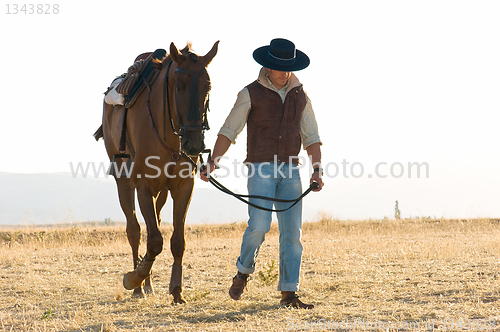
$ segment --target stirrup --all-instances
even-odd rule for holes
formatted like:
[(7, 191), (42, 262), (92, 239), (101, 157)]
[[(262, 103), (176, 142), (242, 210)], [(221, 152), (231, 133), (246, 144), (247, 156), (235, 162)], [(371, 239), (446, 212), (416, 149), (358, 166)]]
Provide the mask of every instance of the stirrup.
[[(131, 158), (130, 154), (122, 153), (117, 153), (119, 154), (114, 154), (113, 157), (112, 161), (107, 172), (107, 175), (111, 175), (112, 176), (117, 177), (118, 167), (116, 163), (116, 159), (125, 159), (124, 162), (126, 162), (126, 168), (127, 170), (131, 170), (131, 164), (132, 166)], [(122, 174), (127, 172), (125, 171), (126, 172), (121, 172), (120, 176), (121, 175), (124, 175)]]

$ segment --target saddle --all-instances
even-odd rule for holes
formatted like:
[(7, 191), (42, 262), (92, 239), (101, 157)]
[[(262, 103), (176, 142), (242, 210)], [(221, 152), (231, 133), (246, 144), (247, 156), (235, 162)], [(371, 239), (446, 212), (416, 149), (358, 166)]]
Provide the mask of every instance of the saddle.
[[(130, 66), (127, 72), (117, 77), (112, 83), (105, 93), (105, 101), (107, 96), (114, 93), (110, 98), (119, 101), (118, 105), (123, 105), (127, 108), (131, 107), (135, 102), (137, 98), (144, 89), (145, 85), (142, 79), (143, 76), (149, 85), (153, 84), (159, 73), (161, 68), (161, 61), (165, 56), (167, 52), (163, 49), (158, 49), (154, 52), (149, 52), (139, 55), (135, 60), (134, 64)], [(102, 124), (93, 135), (97, 142), (103, 136)], [(111, 104), (115, 104), (113, 101)]]
[(122, 81), (117, 85), (115, 90), (120, 94), (124, 95), (125, 105), (126, 108), (130, 108), (135, 102), (137, 98), (145, 88), (143, 77), (150, 86), (156, 79), (161, 69), (161, 61), (165, 56), (167, 52), (163, 49), (157, 49), (156, 51), (151, 53), (144, 59), (142, 58), (149, 53), (146, 53), (139, 56), (137, 61), (131, 66), (129, 68)]

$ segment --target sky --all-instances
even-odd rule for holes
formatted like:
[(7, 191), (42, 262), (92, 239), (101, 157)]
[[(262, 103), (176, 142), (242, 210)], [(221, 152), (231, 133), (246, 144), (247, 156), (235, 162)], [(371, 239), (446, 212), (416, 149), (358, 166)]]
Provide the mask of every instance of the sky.
[[(31, 173), (70, 172), (70, 164), (108, 162), (102, 140), (96, 143), (92, 135), (101, 123), (103, 93), (115, 77), (125, 72), (138, 54), (160, 48), (168, 49), (172, 41), (181, 49), (190, 41), (194, 52), (203, 55), (220, 39), (219, 52), (208, 68), (212, 83), (210, 122), (211, 130), (206, 133), (206, 146), (212, 148), (218, 132), (241, 89), (257, 78), (260, 67), (252, 58), (252, 51), (278, 37), (290, 39), (311, 58), (311, 66), (297, 74), (313, 104), (322, 142), (323, 163), (331, 172), (325, 176), (325, 190), (307, 197), (304, 202), (308, 214), (327, 215), (342, 219), (393, 218), (396, 199), (403, 218), (422, 216), (455, 218), (500, 217), (500, 144), (498, 124), (500, 117), (500, 3), (496, 1), (398, 1), (291, 1), (285, 2), (255, 1), (243, 3), (231, 1), (158, 1), (85, 3), (61, 0), (43, 9), (51, 14), (14, 13), (13, 4), (3, 4), (1, 9), (2, 53), (0, 143), (2, 150), (0, 172)], [(241, 162), (246, 158), (246, 135), (245, 130), (226, 155)], [(223, 178), (219, 181), (240, 192), (246, 192), (245, 178)], [(409, 177), (409, 162), (421, 165), (421, 175), (417, 176), (415, 167)], [(309, 176), (304, 168), (301, 178), (306, 186)], [(210, 188), (209, 184), (197, 180), (196, 187)]]

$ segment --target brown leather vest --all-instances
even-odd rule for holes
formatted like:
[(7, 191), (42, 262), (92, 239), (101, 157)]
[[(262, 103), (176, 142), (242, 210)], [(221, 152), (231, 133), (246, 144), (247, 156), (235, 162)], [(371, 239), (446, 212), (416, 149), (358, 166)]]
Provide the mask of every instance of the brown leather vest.
[(294, 163), (298, 162), (298, 157), (301, 147), (300, 124), (303, 112), (307, 99), (302, 87), (300, 86), (293, 88), (287, 93), (284, 103), (278, 93), (267, 88), (256, 81), (247, 86), (251, 101), (251, 109), (248, 116), (247, 125), (247, 157), (245, 161), (253, 163), (260, 162), (273, 162), (276, 154), (278, 162), (288, 162), (291, 156)]

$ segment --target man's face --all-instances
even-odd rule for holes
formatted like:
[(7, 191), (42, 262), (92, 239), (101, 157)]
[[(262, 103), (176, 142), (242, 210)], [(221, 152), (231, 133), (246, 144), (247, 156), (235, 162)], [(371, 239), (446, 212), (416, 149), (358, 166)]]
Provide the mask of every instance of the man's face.
[(286, 72), (268, 69), (269, 77), (270, 80), (277, 89), (281, 89), (287, 82), (291, 75), (291, 72)]

